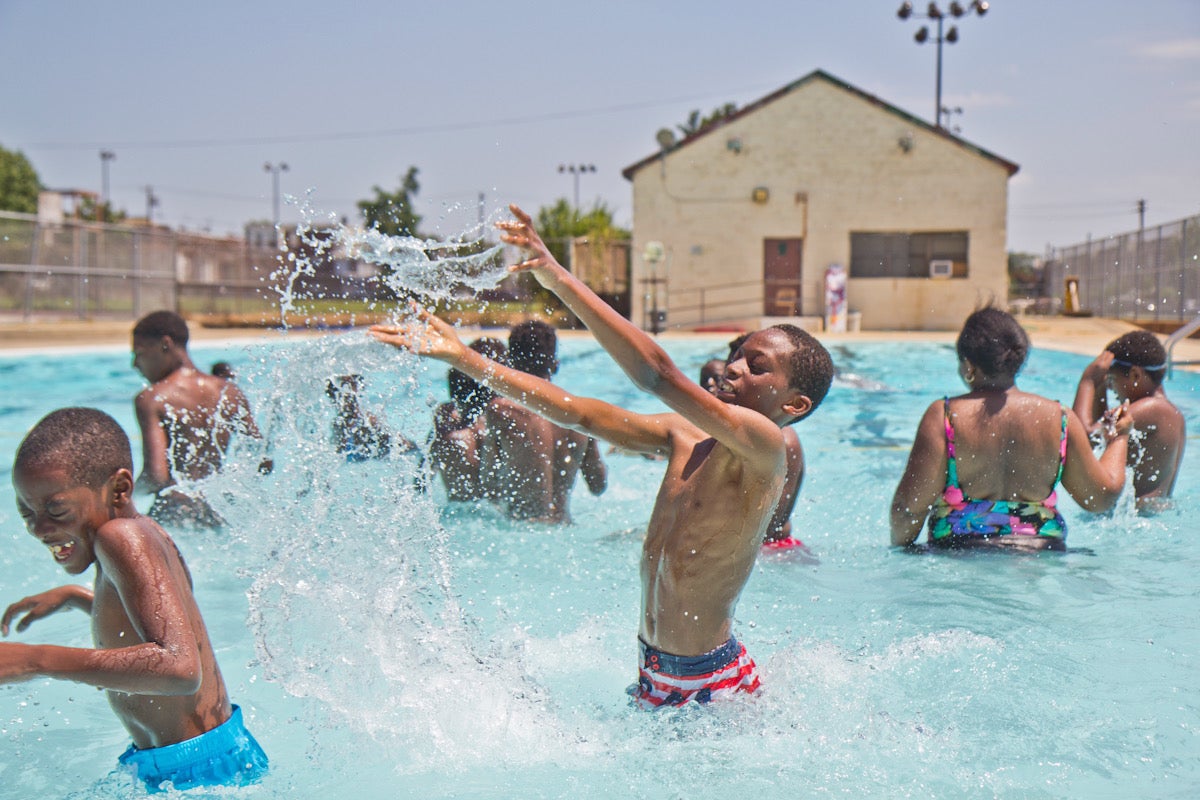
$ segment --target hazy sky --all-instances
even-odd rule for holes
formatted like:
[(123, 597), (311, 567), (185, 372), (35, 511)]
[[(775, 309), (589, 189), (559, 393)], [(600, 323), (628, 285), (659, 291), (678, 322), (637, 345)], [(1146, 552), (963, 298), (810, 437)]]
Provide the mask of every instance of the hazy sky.
[[(288, 163), (280, 178), (284, 195), (305, 196), (316, 212), (359, 219), (354, 203), (371, 196), (374, 184), (393, 191), (410, 165), (418, 167), (423, 231), (452, 235), (477, 218), (481, 191), (489, 214), (513, 200), (532, 210), (574, 193), (573, 179), (559, 165), (595, 165), (578, 180), (583, 206), (601, 199), (625, 225), (631, 222), (631, 187), (619, 172), (655, 151), (654, 132), (731, 101), (744, 106), (818, 68), (929, 122), (934, 113), (936, 45), (912, 39), (923, 20), (897, 20), (898, 0), (611, 2), (347, 2), (208, 0), (202, 3), (0, 0), (0, 146), (25, 153), (47, 187), (101, 190), (101, 149), (115, 152), (108, 176), (113, 206), (139, 216), (145, 214), (147, 185), (159, 200), (154, 219), (184, 228), (238, 233), (246, 220), (271, 218), (272, 182), (264, 163)], [(1010, 183), (1009, 250), (1036, 251), (1137, 228), (1137, 200), (1147, 201), (1147, 226), (1200, 213), (1200, 0), (992, 0), (988, 14), (958, 20), (959, 42), (944, 45), (943, 104), (963, 109), (951, 119), (966, 140), (1021, 166)], [(300, 208), (283, 203), (283, 221), (299, 220)]]

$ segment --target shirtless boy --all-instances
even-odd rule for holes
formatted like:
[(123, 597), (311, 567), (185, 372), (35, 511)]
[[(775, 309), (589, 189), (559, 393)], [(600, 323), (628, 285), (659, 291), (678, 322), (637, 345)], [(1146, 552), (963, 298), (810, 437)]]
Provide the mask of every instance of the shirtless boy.
[[(496, 394), (468, 376), (451, 368), (447, 376), (450, 401), (439, 405), (434, 414), (434, 433), (429, 446), (429, 464), (432, 472), (440, 475), (449, 501), (471, 501), (490, 496), (490, 490), (485, 486), (480, 471), (480, 450), (486, 431), (483, 414)], [(482, 337), (470, 343), (470, 347), (494, 361), (503, 363), (507, 356), (507, 347), (503, 341), (490, 337)]]
[(17, 505), (28, 531), (49, 549), (52, 558), (70, 574), (78, 575), (95, 565), (93, 589), (71, 583), (10, 604), (0, 620), (0, 630), (6, 637), (15, 618), (18, 633), (37, 620), (64, 609), (76, 608), (90, 615), (95, 649), (0, 642), (0, 682), (13, 683), (41, 676), (69, 680), (105, 689), (111, 706), (132, 737), (132, 745), (118, 760), (152, 790), (169, 780), (177, 790), (202, 785), (244, 785), (265, 773), (268, 758), (243, 725), (240, 710), (230, 703), (202, 617), (193, 596), (191, 578), (175, 544), (155, 522), (137, 512), (133, 503), (132, 457), (128, 438), (114, 419), (95, 409), (69, 408), (50, 413), (33, 428), (18, 448), (12, 472)]
[[(570, 522), (569, 497), (577, 476), (581, 472), (591, 495), (601, 495), (607, 487), (607, 472), (596, 441), (583, 433), (563, 428), (519, 403), (504, 397), (495, 397), (484, 411), (485, 432), (480, 452), (480, 472), (492, 495), (502, 503), (511, 518), (550, 523)], [(507, 362), (512, 368), (549, 382), (557, 369), (557, 335), (551, 326), (537, 319), (515, 325), (509, 335)]]
[[(182, 522), (216, 527), (223, 522), (202, 499), (170, 488), (180, 480), (196, 481), (218, 471), (234, 431), (261, 438), (244, 395), (234, 382), (197, 370), (186, 348), (189, 336), (186, 321), (172, 311), (155, 311), (139, 320), (132, 331), (133, 366), (152, 384), (135, 397), (135, 410), (143, 441), (143, 470), (136, 483), (139, 489), (158, 493), (148, 514), (165, 525)], [(269, 471), (270, 461), (264, 461), (260, 469)]]
[[(788, 472), (783, 491), (767, 529), (763, 544), (764, 551), (782, 551), (796, 549), (806, 555), (811, 555), (811, 551), (801, 540), (792, 536), (791, 518), (804, 475), (804, 460), (802, 447), (794, 428), (784, 426), (783, 432), (787, 449)], [(713, 359), (703, 365), (700, 375), (700, 385), (712, 393), (717, 387), (727, 361), (732, 360), (750, 334), (744, 334), (731, 341), (727, 360)]]
[(1162, 383), (1166, 373), (1167, 353), (1157, 337), (1149, 331), (1137, 330), (1118, 337), (1085, 369), (1078, 386), (1073, 408), (1091, 434), (1101, 428), (1107, 407), (1107, 388), (1111, 388), (1119, 403), (1127, 402), (1135, 434), (1130, 437), (1127, 460), (1134, 471), (1133, 482), (1138, 509), (1152, 510), (1169, 504), (1183, 454), (1186, 435), (1184, 416), (1167, 397)]
[(555, 261), (524, 212), (513, 205), (515, 220), (499, 223), (504, 242), (528, 249), (532, 257), (511, 269), (531, 271), (540, 283), (561, 298), (637, 385), (661, 398), (675, 413), (640, 415), (596, 399), (574, 396), (544, 380), (493, 364), (465, 348), (448, 325), (424, 312), (405, 326), (375, 326), (373, 333), (380, 341), (449, 363), (559, 425), (602, 438), (630, 451), (663, 454), (668, 460), (643, 545), (639, 683), (630, 690), (636, 704), (646, 708), (706, 701), (759, 688), (756, 666), (731, 631), (736, 602), (748, 578), (787, 475), (787, 452), (781, 427), (809, 415), (824, 398), (834, 373), (829, 355), (814, 338), (792, 326), (777, 326), (753, 334), (726, 368), (714, 395), (684, 375), (652, 338), (622, 317)]

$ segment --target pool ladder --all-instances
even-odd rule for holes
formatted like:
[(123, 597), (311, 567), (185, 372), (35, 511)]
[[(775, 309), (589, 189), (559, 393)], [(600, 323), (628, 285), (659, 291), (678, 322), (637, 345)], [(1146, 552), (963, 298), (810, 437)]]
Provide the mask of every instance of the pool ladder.
[(1171, 376), (1173, 368), (1176, 364), (1183, 365), (1191, 365), (1200, 364), (1200, 361), (1195, 360), (1179, 361), (1174, 360), (1172, 354), (1174, 346), (1181, 340), (1189, 336), (1200, 328), (1200, 315), (1190, 322), (1178, 329), (1167, 338), (1165, 342), (1165, 346), (1167, 353), (1167, 377)]

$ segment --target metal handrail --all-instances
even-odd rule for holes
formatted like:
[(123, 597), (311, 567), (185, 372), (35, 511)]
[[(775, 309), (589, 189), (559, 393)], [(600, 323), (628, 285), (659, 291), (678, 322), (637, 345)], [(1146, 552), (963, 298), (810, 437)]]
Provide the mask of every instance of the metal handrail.
[(1178, 329), (1168, 337), (1165, 343), (1165, 347), (1167, 352), (1167, 373), (1168, 379), (1172, 374), (1174, 363), (1187, 364), (1195, 364), (1200, 362), (1194, 361), (1185, 361), (1175, 362), (1173, 358), (1173, 350), (1175, 345), (1181, 340), (1188, 337), (1194, 332), (1200, 329), (1200, 315), (1190, 322)]

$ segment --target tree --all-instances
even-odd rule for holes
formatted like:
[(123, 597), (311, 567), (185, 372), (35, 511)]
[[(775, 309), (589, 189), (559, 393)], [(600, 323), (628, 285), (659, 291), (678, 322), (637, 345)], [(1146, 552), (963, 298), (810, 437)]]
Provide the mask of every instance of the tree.
[(41, 189), (40, 179), (29, 160), (20, 151), (10, 151), (0, 146), (0, 210), (31, 214), (37, 212), (38, 196)]
[(413, 209), (413, 199), (421, 187), (417, 179), (418, 169), (411, 165), (395, 193), (387, 193), (377, 185), (372, 188), (376, 196), (370, 200), (358, 201), (357, 206), (363, 216), (366, 225), (377, 229), (382, 233), (393, 236), (408, 236), (419, 237), (418, 228), (422, 218)]
[(691, 110), (684, 124), (676, 126), (685, 138), (708, 128), (736, 114), (738, 110), (736, 104), (730, 102), (716, 108), (707, 116), (701, 118), (699, 110)]
[(537, 229), (554, 256), (560, 263), (567, 264), (570, 239), (585, 236), (593, 239), (608, 240), (629, 238), (630, 232), (615, 225), (612, 210), (598, 200), (587, 212), (571, 206), (567, 199), (561, 198), (553, 206), (544, 206), (537, 212)]
[(110, 203), (106, 202), (102, 203), (90, 196), (85, 196), (80, 200), (77, 212), (78, 218), (85, 221), (116, 222), (124, 221), (127, 216), (125, 211), (114, 211)]
[[(613, 211), (598, 200), (587, 212), (572, 206), (567, 199), (561, 198), (552, 205), (540, 207), (536, 217), (536, 228), (556, 260), (570, 268), (569, 255), (571, 240), (577, 237), (586, 237), (593, 242), (599, 242), (630, 238), (630, 232), (616, 225), (613, 220)], [(557, 297), (540, 286), (528, 272), (517, 276), (523, 289), (536, 299), (536, 303), (549, 309), (560, 309), (574, 320)]]

